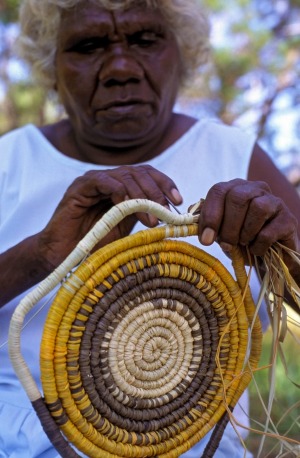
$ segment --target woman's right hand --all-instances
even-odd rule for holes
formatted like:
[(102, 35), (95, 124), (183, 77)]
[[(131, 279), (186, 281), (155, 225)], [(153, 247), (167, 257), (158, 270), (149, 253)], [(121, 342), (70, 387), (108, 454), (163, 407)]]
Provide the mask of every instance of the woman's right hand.
[[(78, 178), (70, 185), (46, 227), (38, 235), (39, 251), (47, 270), (51, 271), (59, 265), (75, 247), (78, 243), (102, 216), (113, 206), (127, 199), (139, 198), (151, 200), (168, 207), (168, 199), (175, 205), (182, 203), (182, 198), (174, 182), (167, 176), (148, 165), (124, 166), (104, 171), (90, 171)], [(145, 226), (153, 227), (158, 223), (157, 219), (144, 213), (138, 213), (127, 217), (105, 237), (97, 247), (101, 246), (129, 234), (139, 219)]]

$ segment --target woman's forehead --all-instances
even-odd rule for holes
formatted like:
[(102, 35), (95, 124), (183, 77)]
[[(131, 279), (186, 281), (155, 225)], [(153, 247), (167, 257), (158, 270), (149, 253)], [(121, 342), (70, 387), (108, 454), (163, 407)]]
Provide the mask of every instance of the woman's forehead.
[(130, 32), (134, 26), (147, 28), (159, 24), (166, 25), (165, 20), (159, 9), (137, 5), (124, 9), (110, 10), (98, 4), (94, 1), (86, 1), (88, 2), (83, 2), (70, 9), (63, 11), (61, 21), (61, 31), (79, 31), (86, 27), (91, 29), (95, 26), (98, 30), (100, 26), (103, 32), (116, 27), (121, 28), (123, 33)]

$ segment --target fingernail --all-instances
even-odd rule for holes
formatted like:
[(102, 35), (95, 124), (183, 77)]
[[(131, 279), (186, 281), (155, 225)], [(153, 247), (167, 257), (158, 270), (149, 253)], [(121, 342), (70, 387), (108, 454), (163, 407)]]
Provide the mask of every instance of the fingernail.
[(158, 223), (158, 221), (156, 217), (152, 215), (148, 214), (149, 223), (151, 227), (154, 226), (156, 226)]
[(208, 227), (204, 229), (202, 233), (201, 238), (200, 240), (203, 245), (210, 245), (215, 241), (216, 235), (215, 231), (211, 228)]
[(233, 247), (231, 244), (223, 242), (222, 243), (221, 241), (220, 246), (225, 253), (230, 253), (232, 251)]
[(171, 194), (174, 200), (174, 203), (178, 203), (178, 204), (182, 203), (183, 199), (181, 195), (177, 189), (175, 188), (174, 187), (171, 191)]

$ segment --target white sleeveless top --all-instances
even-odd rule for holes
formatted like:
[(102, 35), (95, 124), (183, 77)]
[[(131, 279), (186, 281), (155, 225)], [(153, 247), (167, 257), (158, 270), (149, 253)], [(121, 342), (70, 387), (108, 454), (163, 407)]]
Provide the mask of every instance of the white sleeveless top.
[[(31, 124), (4, 135), (0, 140), (0, 253), (29, 236), (43, 229), (52, 215), (68, 186), (79, 176), (92, 169), (104, 170), (110, 167), (84, 163), (63, 155), (50, 144), (38, 129)], [(237, 128), (226, 126), (214, 120), (200, 120), (194, 125), (173, 145), (148, 163), (173, 179), (184, 198), (183, 204), (178, 208), (182, 212), (186, 212), (188, 206), (205, 197), (211, 186), (217, 182), (240, 178), (246, 179), (255, 139), (247, 135)], [(0, 403), (10, 402), (15, 405), (17, 400), (18, 408), (30, 409), (30, 404), (14, 374), (8, 355), (6, 342), (9, 323), (13, 311), (23, 295), (21, 295), (0, 309)], [(49, 305), (48, 303), (45, 308), (29, 322), (22, 334), (22, 353), (39, 385), (39, 350), (42, 328)], [(218, 258), (231, 271), (230, 262), (218, 245), (204, 248)], [(28, 320), (40, 306), (39, 304), (29, 315)], [(198, 239), (194, 237), (192, 243), (199, 244)], [(134, 230), (138, 230), (143, 227), (139, 223)]]

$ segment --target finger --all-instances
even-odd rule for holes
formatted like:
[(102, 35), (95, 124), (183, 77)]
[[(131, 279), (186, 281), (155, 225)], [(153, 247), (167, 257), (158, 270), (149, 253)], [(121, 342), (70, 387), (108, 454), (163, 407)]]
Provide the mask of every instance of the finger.
[(249, 249), (252, 255), (263, 256), (266, 252), (275, 242), (279, 242), (289, 248), (294, 250), (297, 249), (297, 223), (296, 219), (283, 204), (281, 210), (270, 220), (269, 220), (259, 232), (255, 238), (249, 245)]
[(179, 205), (183, 202), (183, 198), (178, 189), (174, 181), (169, 177), (150, 166), (147, 166), (148, 172), (153, 179), (157, 184), (159, 189), (162, 191), (163, 195), (167, 197), (174, 205)]
[(265, 225), (269, 221), (275, 217), (279, 212), (281, 207), (282, 201), (276, 197), (272, 195), (263, 195), (255, 198), (250, 202), (247, 213), (245, 217), (244, 223), (240, 233), (240, 237), (238, 243), (245, 246), (250, 244), (254, 240)]
[[(246, 222), (252, 226), (253, 233), (252, 238), (256, 235), (266, 221), (273, 215), (276, 210), (276, 206), (272, 206), (274, 198), (269, 193), (266, 197), (265, 203), (270, 202), (270, 205), (264, 205), (259, 212), (255, 210), (260, 198), (264, 196), (268, 190), (258, 182), (244, 182), (229, 189), (226, 195), (223, 219), (219, 229), (218, 238), (221, 241), (235, 246), (241, 243), (241, 236)], [(260, 220), (255, 219), (259, 213)]]
[[(135, 178), (139, 183), (145, 195), (145, 197), (164, 206), (169, 209), (169, 199), (170, 197), (171, 205), (174, 200), (174, 194), (177, 198), (176, 202), (181, 199), (179, 197), (180, 196), (179, 192), (175, 188), (175, 186), (172, 180), (171, 180), (165, 175), (159, 172), (150, 166), (146, 165), (135, 170)], [(148, 221), (144, 220), (145, 215), (139, 213), (138, 217), (143, 223), (152, 227), (158, 225), (158, 219), (153, 215), (149, 214), (147, 215)], [(177, 191), (178, 196), (176, 194)]]
[(203, 203), (200, 214), (198, 224), (199, 237), (200, 241), (203, 245), (211, 245), (215, 241), (223, 220), (224, 214), (226, 196), (229, 189), (233, 186), (232, 182), (220, 182), (212, 187), (208, 192), (206, 197)]
[(240, 179), (236, 179), (228, 182), (215, 184), (210, 190), (207, 195), (199, 217), (199, 235), (201, 243), (205, 245), (210, 245), (218, 236), (219, 241), (234, 245), (238, 243), (240, 236), (240, 232), (243, 226), (244, 222), (251, 200), (264, 194), (270, 190), (265, 183), (255, 182), (250, 182)]
[(105, 198), (109, 197), (115, 205), (124, 201), (127, 195), (127, 188), (125, 184), (120, 180), (115, 177), (108, 171), (98, 173), (96, 178), (97, 180), (96, 188), (99, 193), (99, 197)]
[[(152, 167), (147, 165), (141, 166), (133, 166), (123, 169), (117, 172), (121, 173), (122, 181), (126, 188), (128, 197), (133, 198), (148, 199), (158, 203), (169, 208), (168, 204), (168, 200), (170, 197), (171, 202), (181, 203), (182, 199), (173, 181), (163, 174)], [(139, 212), (138, 217), (143, 224), (152, 226), (157, 225), (158, 221), (157, 218), (152, 215), (146, 215)]]
[[(81, 187), (76, 191), (82, 195), (81, 201), (86, 194), (91, 196), (99, 202), (110, 197), (112, 204), (117, 204), (127, 199), (145, 199), (150, 198), (150, 191), (152, 188), (152, 200), (158, 199), (157, 195), (159, 195), (161, 203), (165, 201), (164, 197), (154, 181), (147, 173), (141, 174), (136, 173), (138, 168), (142, 170), (140, 167), (128, 166), (124, 166), (104, 171), (91, 171), (86, 173), (82, 180)], [(155, 217), (140, 213), (137, 215), (141, 222), (148, 226), (153, 226), (157, 225), (158, 221)], [(144, 188), (149, 191), (145, 192)], [(147, 181), (147, 185), (143, 184)]]
[(124, 201), (126, 194), (126, 188), (121, 181), (117, 180), (107, 171), (90, 171), (76, 180), (70, 188), (70, 190), (76, 198), (80, 199), (83, 205), (86, 200), (87, 207), (92, 199), (94, 204), (98, 200), (98, 202), (104, 199), (111, 198), (115, 204)]
[(168, 207), (169, 202), (175, 205), (182, 203), (182, 197), (177, 188), (174, 182), (168, 177), (164, 174), (158, 171), (152, 167), (148, 165), (136, 167), (135, 166), (132, 170), (133, 177), (141, 188), (146, 198)]
[[(143, 167), (129, 166), (131, 167), (122, 167), (115, 169), (112, 173), (116, 178), (116, 179), (121, 181), (126, 191), (126, 199), (148, 199), (160, 202), (165, 201), (164, 196), (157, 186), (155, 182)], [(137, 213), (138, 218), (145, 226), (154, 226), (158, 224), (158, 221), (156, 217), (142, 213)]]

